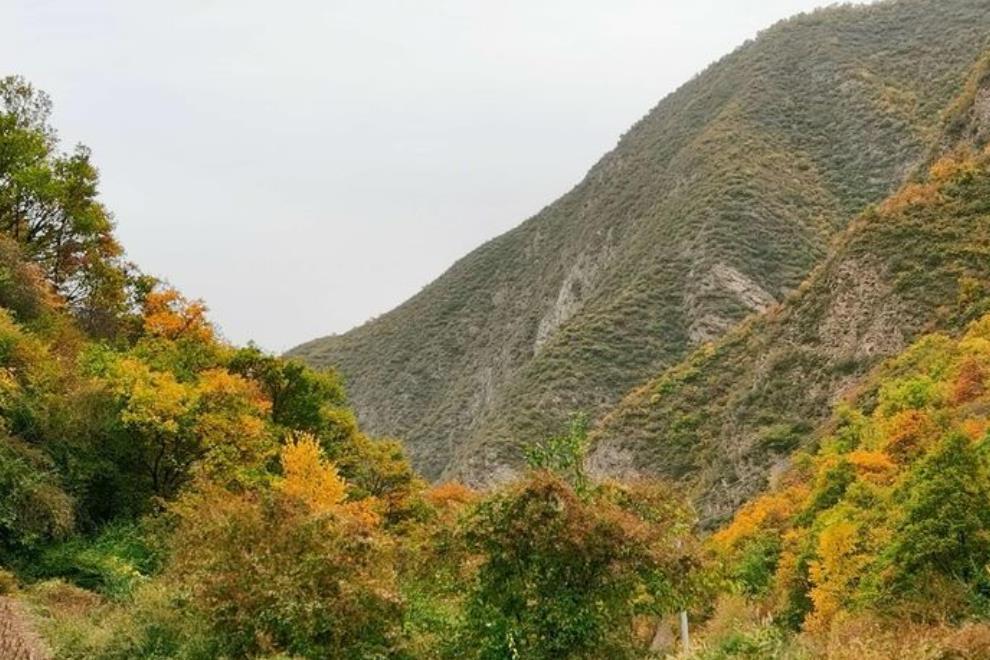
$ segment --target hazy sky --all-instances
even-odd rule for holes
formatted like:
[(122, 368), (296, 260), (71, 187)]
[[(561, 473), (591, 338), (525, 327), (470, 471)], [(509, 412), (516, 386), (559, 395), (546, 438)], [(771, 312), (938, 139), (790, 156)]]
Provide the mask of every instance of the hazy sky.
[(132, 258), (148, 272), (165, 277), (191, 297), (203, 297), (227, 338), (280, 350), (314, 337), (346, 330), (401, 303), (476, 245), (516, 225), (568, 190), (629, 126), (680, 84), (775, 20), (830, 3), (813, 0), (291, 0), (261, 2), (245, 0), (0, 0), (0, 75), (19, 73), (50, 93), (55, 103), (54, 123), (65, 142), (88, 144), (101, 171), (103, 198), (118, 220), (118, 233)]

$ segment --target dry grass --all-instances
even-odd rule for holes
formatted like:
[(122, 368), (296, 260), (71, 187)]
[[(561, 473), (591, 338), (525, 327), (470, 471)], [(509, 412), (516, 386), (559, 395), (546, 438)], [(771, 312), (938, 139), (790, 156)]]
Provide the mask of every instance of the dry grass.
[(802, 636), (801, 641), (813, 657), (831, 660), (887, 660), (893, 658), (900, 660), (978, 660), (990, 658), (990, 623), (968, 623), (961, 626), (915, 624), (904, 621), (884, 621), (876, 618), (863, 616), (849, 618), (835, 622), (828, 633), (820, 637)]

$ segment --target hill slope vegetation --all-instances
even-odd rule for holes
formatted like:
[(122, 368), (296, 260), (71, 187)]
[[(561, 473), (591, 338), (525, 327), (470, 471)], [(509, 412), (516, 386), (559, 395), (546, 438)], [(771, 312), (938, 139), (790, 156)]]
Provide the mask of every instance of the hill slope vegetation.
[(520, 445), (557, 429), (574, 410), (600, 418), (630, 390), (753, 313), (764, 311), (787, 297), (825, 255), (831, 241), (864, 206), (882, 200), (913, 170), (939, 135), (941, 110), (956, 96), (990, 33), (990, 12), (984, 0), (901, 0), (864, 7), (837, 7), (794, 18), (770, 28), (668, 96), (630, 130), (573, 190), (515, 229), (475, 250), (401, 307), (347, 334), (315, 340), (290, 351), (314, 365), (336, 365), (344, 375), (362, 425), (376, 433), (403, 437), (415, 465), (428, 477), (453, 476), (475, 483), (501, 480), (520, 462)]
[(630, 393), (596, 430), (598, 441), (592, 460), (599, 472), (660, 474), (690, 483), (709, 518), (728, 514), (763, 484), (771, 466), (814, 437), (814, 430), (837, 400), (854, 389), (862, 376), (880, 360), (895, 355), (922, 332), (934, 330), (955, 331), (987, 309), (990, 275), (990, 164), (984, 150), (990, 133), (990, 58), (978, 65), (964, 93), (946, 114), (946, 127), (929, 169), (882, 203), (861, 215), (841, 237), (834, 251), (790, 300), (742, 325), (720, 341), (698, 349), (690, 358)]

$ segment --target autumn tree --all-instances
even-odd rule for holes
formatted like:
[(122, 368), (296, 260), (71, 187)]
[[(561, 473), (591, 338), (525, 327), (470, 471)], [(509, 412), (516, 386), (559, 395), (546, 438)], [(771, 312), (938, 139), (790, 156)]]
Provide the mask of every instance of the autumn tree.
[(611, 483), (595, 484), (586, 472), (587, 424), (583, 415), (573, 418), (565, 433), (528, 447), (526, 454), (530, 469), (520, 481), (496, 491), (474, 505), (462, 524), (461, 537), (467, 565), (476, 569), (465, 607), (466, 614), (453, 651), (466, 657), (503, 658), (641, 657), (650, 642), (632, 633), (633, 623), (643, 617), (658, 617), (689, 606), (702, 591), (692, 510), (672, 491), (660, 483), (645, 482), (624, 486)]
[(166, 573), (186, 599), (189, 614), (208, 625), (214, 656), (245, 657), (284, 655), (309, 658), (347, 658), (388, 657), (397, 644), (402, 607), (395, 587), (392, 542), (380, 531), (376, 518), (341, 500), (346, 485), (321, 455), (317, 443), (305, 437), (287, 445), (282, 454), (284, 478), (273, 491), (232, 492), (206, 483), (191, 491), (171, 507), (180, 524), (173, 540), (174, 554)]
[(281, 450), (281, 461), (283, 477), (278, 486), (279, 491), (305, 505), (315, 513), (321, 514), (332, 511), (342, 503), (346, 496), (346, 487), (335, 466), (326, 460), (318, 443), (312, 436), (302, 435), (286, 443)]
[(143, 318), (144, 332), (147, 336), (165, 339), (173, 342), (183, 340), (202, 343), (211, 343), (214, 337), (213, 329), (206, 316), (207, 308), (201, 300), (190, 301), (173, 287), (157, 287), (147, 293), (143, 301)]
[(895, 590), (901, 594), (924, 592), (924, 579), (933, 573), (966, 583), (987, 582), (986, 566), (990, 563), (990, 475), (983, 451), (961, 433), (949, 433), (910, 472), (899, 496), (902, 500), (903, 516), (897, 525), (889, 556), (892, 570), (890, 576)]
[(59, 153), (56, 135), (48, 122), (51, 110), (50, 99), (21, 78), (9, 77), (0, 80), (0, 229), (22, 246), (26, 255), (39, 266), (51, 284), (68, 304), (86, 319), (121, 311), (125, 303), (126, 269), (121, 259), (122, 251), (113, 234), (113, 225), (109, 212), (98, 200), (99, 176), (88, 149), (80, 145), (68, 154)]
[(346, 396), (342, 382), (334, 371), (316, 371), (295, 360), (289, 360), (266, 354), (254, 345), (236, 350), (229, 362), (230, 370), (253, 380), (259, 384), (271, 404), (271, 418), (274, 423), (284, 428), (307, 432), (317, 436), (327, 449), (337, 442), (346, 440), (357, 431), (357, 424), (351, 411), (346, 408)]
[(145, 482), (149, 495), (171, 497), (191, 478), (194, 468), (207, 472), (212, 478), (224, 481), (248, 478), (250, 471), (261, 469), (275, 447), (264, 421), (269, 406), (254, 383), (217, 367), (205, 370), (190, 378), (181, 379), (173, 372), (151, 366), (134, 355), (119, 356), (96, 350), (88, 359), (89, 369), (104, 393), (105, 449), (119, 469), (130, 470), (132, 487), (141, 492), (139, 485)]

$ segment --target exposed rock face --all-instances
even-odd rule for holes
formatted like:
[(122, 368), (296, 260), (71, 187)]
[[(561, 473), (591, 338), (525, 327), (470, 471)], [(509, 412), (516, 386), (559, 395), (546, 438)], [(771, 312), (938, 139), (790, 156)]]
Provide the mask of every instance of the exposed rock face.
[[(699, 285), (695, 293), (691, 297), (691, 301), (704, 297), (717, 296), (733, 298), (745, 309), (752, 313), (761, 313), (777, 302), (773, 296), (754, 281), (730, 265), (723, 263), (717, 263), (703, 276), (699, 278)], [(696, 314), (689, 330), (689, 336), (695, 345), (716, 339), (721, 336), (739, 320), (735, 316), (707, 310)]]
[(607, 265), (612, 255), (612, 249), (609, 232), (609, 237), (598, 252), (592, 254), (582, 253), (567, 272), (552, 307), (540, 321), (536, 333), (533, 352), (538, 353), (543, 345), (552, 337), (561, 326), (579, 311), (588, 293), (592, 291), (600, 274)]
[(885, 267), (881, 264), (870, 264), (865, 258), (843, 262), (836, 268), (831, 302), (818, 326), (817, 338), (822, 351), (834, 362), (849, 360), (861, 361), (896, 354), (908, 344), (904, 334), (904, 320), (911, 315), (904, 307), (904, 303), (893, 290), (890, 277), (883, 274)]
[(603, 438), (599, 437), (586, 459), (585, 467), (592, 476), (598, 479), (616, 478), (627, 481), (634, 481), (645, 476), (637, 466), (637, 455), (633, 448), (616, 441), (609, 437)]

